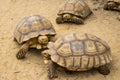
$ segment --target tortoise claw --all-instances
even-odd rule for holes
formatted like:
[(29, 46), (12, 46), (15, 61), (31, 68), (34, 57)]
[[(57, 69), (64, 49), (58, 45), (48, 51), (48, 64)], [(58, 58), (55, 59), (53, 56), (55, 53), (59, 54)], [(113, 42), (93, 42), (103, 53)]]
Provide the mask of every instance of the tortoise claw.
[(25, 54), (28, 52), (24, 49), (20, 49), (16, 55), (16, 56), (17, 59), (21, 59), (25, 58)]
[(52, 75), (48, 75), (49, 79), (56, 78), (58, 77), (57, 74), (50, 74)]

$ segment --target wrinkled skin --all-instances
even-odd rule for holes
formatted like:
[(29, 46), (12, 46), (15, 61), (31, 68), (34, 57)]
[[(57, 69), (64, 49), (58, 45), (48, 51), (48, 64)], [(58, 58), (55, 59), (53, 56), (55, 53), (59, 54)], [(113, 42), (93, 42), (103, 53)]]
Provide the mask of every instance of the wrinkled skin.
[(107, 75), (111, 72), (110, 71), (107, 65), (102, 65), (104, 66), (101, 66), (97, 68), (99, 73), (104, 74), (102, 75)]

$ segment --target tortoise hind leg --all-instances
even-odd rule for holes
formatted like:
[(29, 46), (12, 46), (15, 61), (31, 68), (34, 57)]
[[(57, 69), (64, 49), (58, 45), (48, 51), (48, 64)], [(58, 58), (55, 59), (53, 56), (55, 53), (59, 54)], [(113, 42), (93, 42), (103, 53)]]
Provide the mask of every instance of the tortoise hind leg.
[(111, 72), (110, 71), (107, 65), (102, 65), (104, 66), (100, 66), (98, 69), (99, 73), (104, 74), (102, 75), (107, 75)]
[(18, 59), (22, 59), (26, 57), (25, 56), (29, 48), (29, 44), (28, 43), (24, 43), (21, 48), (16, 55), (17, 60)]
[(73, 22), (77, 24), (84, 24), (83, 19), (79, 18), (75, 16), (73, 16), (72, 19)]
[(50, 79), (55, 78), (57, 77), (56, 66), (55, 62), (54, 64), (51, 60), (49, 60), (48, 65), (47, 69), (48, 67), (48, 76)]

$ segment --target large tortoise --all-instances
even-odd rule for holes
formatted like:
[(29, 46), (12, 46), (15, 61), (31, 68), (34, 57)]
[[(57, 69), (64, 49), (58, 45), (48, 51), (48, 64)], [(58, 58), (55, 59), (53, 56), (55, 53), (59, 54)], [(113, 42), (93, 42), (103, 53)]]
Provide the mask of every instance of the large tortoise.
[(56, 66), (58, 66), (58, 65), (70, 71), (84, 71), (89, 70), (93, 68), (96, 68), (101, 74), (106, 75), (110, 73), (109, 67), (108, 65), (111, 61), (112, 60), (111, 55), (110, 48), (106, 42), (95, 36), (90, 34), (85, 34), (83, 35), (75, 33), (71, 33), (63, 36), (56, 40), (55, 43), (52, 44), (52, 42), (48, 47), (50, 48), (47, 50), (43, 51), (42, 55), (44, 56), (44, 61), (47, 65), (48, 63), (48, 74), (49, 78), (52, 78), (57, 77), (56, 68), (57, 70)]
[(23, 59), (29, 48), (34, 47), (38, 49), (46, 49), (47, 47), (48, 42), (53, 40), (54, 37), (56, 33), (54, 28), (50, 21), (44, 17), (43, 17), (39, 15), (31, 15), (33, 16), (29, 16), (22, 19), (17, 26), (14, 32), (14, 38), (19, 44), (23, 44), (22, 45), (20, 49), (16, 55), (17, 58), (19, 59)]
[(86, 3), (82, 0), (69, 0), (63, 5), (62, 5), (58, 13), (58, 17), (56, 19), (56, 23), (61, 24), (59, 23), (68, 22), (72, 22), (78, 24), (82, 24), (83, 23), (83, 19), (84, 19), (92, 13), (92, 12)]
[(110, 10), (119, 11), (120, 13), (120, 0), (108, 0), (104, 5), (104, 9), (106, 10)]

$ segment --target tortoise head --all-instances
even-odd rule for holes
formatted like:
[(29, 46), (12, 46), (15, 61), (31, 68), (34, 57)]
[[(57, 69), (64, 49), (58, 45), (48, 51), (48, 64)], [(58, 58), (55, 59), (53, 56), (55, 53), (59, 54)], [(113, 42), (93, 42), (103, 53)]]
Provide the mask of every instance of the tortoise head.
[(63, 17), (64, 20), (67, 21), (71, 21), (72, 19), (72, 15), (70, 14), (64, 14)]
[(38, 38), (38, 42), (43, 45), (49, 44), (48, 43), (48, 37), (46, 36), (39, 36)]

